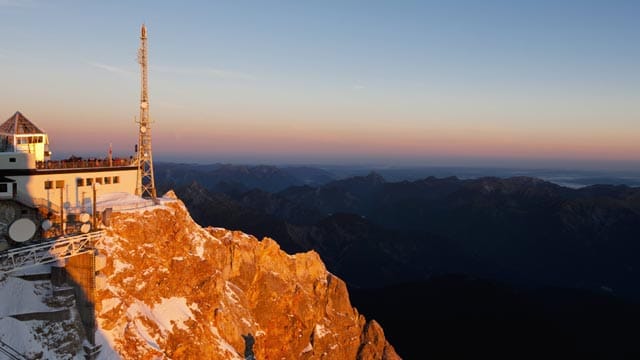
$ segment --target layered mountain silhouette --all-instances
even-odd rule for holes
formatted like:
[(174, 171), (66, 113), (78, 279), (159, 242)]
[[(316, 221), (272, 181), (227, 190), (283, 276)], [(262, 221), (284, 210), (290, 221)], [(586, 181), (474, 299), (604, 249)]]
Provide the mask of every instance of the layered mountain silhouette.
[[(291, 253), (313, 249), (318, 252), (330, 271), (344, 279), (352, 290), (355, 305), (369, 306), (373, 316), (387, 317), (390, 309), (370, 299), (395, 298), (395, 316), (403, 314), (406, 297), (398, 298), (395, 294), (424, 293), (423, 288), (432, 289), (434, 279), (459, 285), (469, 302), (479, 301), (473, 289), (476, 283), (451, 279), (448, 274), (458, 274), (491, 284), (488, 296), (501, 296), (499, 292), (516, 293), (507, 306), (525, 314), (536, 314), (542, 323), (524, 325), (532, 329), (542, 329), (546, 326), (563, 326), (567, 332), (574, 328), (567, 324), (583, 315), (587, 318), (604, 316), (596, 311), (602, 309), (615, 313), (614, 319), (637, 315), (640, 293), (640, 189), (621, 185), (594, 185), (574, 190), (532, 177), (484, 177), (469, 179), (428, 177), (420, 180), (389, 182), (373, 171), (367, 175), (329, 181), (325, 178), (315, 184), (299, 181), (285, 187), (256, 186), (240, 177), (203, 181), (188, 176), (172, 184), (198, 224), (242, 230), (256, 235), (277, 238), (283, 249)], [(398, 352), (411, 351), (401, 340), (412, 338), (400, 329), (382, 322), (391, 341), (399, 342)], [(494, 305), (472, 313), (486, 319), (505, 317), (498, 300)], [(560, 316), (561, 310), (554, 310), (561, 302), (565, 309), (580, 309), (571, 316)], [(580, 330), (598, 334), (604, 331), (594, 324), (582, 326)], [(412, 308), (403, 315), (418, 317), (422, 310)], [(539, 289), (560, 289), (571, 292), (571, 296)], [(590, 307), (595, 296), (603, 304), (604, 308)], [(618, 308), (619, 301), (629, 301), (629, 306)], [(359, 292), (371, 291), (368, 297), (358, 297)], [(558, 339), (547, 338), (546, 348)], [(457, 296), (445, 292), (442, 297)]]
[[(593, 289), (608, 289), (625, 296), (640, 297), (640, 290), (637, 286), (640, 246), (640, 190), (624, 186), (597, 185), (578, 189), (571, 189), (529, 177), (461, 179), (432, 177), (417, 181), (387, 182), (378, 174), (333, 181), (319, 186), (292, 186), (278, 192), (268, 192), (257, 188), (241, 191), (238, 186), (219, 192), (225, 182), (203, 185), (195, 178), (188, 184), (173, 184), (198, 223), (240, 229), (262, 236), (272, 236), (279, 239), (284, 249), (291, 252), (316, 249), (327, 262), (328, 267), (354, 285), (379, 286), (424, 278), (436, 274), (459, 272), (516, 282)], [(358, 270), (363, 259), (378, 266), (365, 272)]]
[(157, 163), (155, 169), (156, 187), (163, 189), (173, 188), (177, 185), (183, 185), (196, 181), (210, 190), (225, 192), (240, 192), (255, 188), (267, 191), (279, 191), (294, 185), (318, 185), (326, 183), (335, 179), (335, 175), (323, 170), (311, 167), (299, 166), (292, 166), (284, 168), (265, 165), (252, 166), (227, 164), (211, 164), (207, 165), (172, 163)]

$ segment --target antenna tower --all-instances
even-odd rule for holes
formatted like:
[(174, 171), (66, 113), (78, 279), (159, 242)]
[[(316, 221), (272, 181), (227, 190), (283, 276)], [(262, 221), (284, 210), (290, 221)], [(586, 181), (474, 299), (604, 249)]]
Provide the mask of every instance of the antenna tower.
[(154, 180), (151, 139), (151, 123), (149, 115), (148, 80), (147, 30), (144, 23), (141, 28), (141, 37), (140, 35), (141, 44), (138, 53), (138, 61), (141, 66), (141, 91), (139, 125), (139, 134), (137, 158), (137, 163), (138, 167), (137, 176), (136, 195), (143, 197), (149, 197), (156, 200), (156, 189), (154, 184)]

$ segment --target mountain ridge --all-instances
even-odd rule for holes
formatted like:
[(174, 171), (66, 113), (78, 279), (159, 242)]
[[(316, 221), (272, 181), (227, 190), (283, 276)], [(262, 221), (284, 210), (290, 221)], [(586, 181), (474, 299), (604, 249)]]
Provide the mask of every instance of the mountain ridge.
[[(205, 225), (217, 223), (230, 228), (245, 229), (260, 236), (275, 235), (287, 251), (302, 251), (321, 247), (329, 240), (341, 242), (357, 239), (362, 253), (384, 253), (397, 271), (385, 276), (386, 269), (371, 276), (382, 281), (411, 281), (438, 273), (459, 272), (506, 280), (533, 282), (557, 286), (573, 286), (597, 289), (605, 286), (625, 296), (640, 297), (632, 279), (640, 276), (633, 269), (640, 265), (632, 255), (640, 252), (640, 229), (634, 225), (640, 222), (640, 189), (618, 185), (596, 185), (573, 189), (531, 177), (461, 179), (454, 177), (441, 178), (429, 177), (415, 181), (385, 182), (374, 174), (335, 181), (317, 187), (295, 186), (273, 193), (255, 189), (242, 193), (223, 194), (200, 187), (200, 195), (191, 194), (189, 188), (175, 188), (199, 222)], [(329, 224), (326, 220), (340, 213), (355, 215), (350, 224), (344, 221), (332, 231), (317, 231)], [(194, 205), (193, 200), (200, 201), (206, 198), (218, 198), (219, 202), (201, 206)], [(345, 280), (354, 284), (364, 284), (365, 278), (344, 275)], [(327, 251), (320, 253), (328, 261), (328, 267), (337, 269), (331, 261), (334, 255)], [(361, 235), (365, 233), (371, 234), (367, 242)], [(363, 231), (359, 234), (353, 230), (359, 228)]]
[[(97, 317), (100, 331), (107, 335), (103, 340), (128, 359), (162, 355), (172, 359), (202, 358), (215, 359), (243, 358), (251, 336), (251, 350), (257, 359), (279, 358), (294, 359), (344, 358), (365, 359), (399, 359), (392, 346), (386, 341), (381, 327), (374, 320), (368, 321), (351, 306), (345, 283), (327, 271), (317, 253), (313, 251), (292, 255), (284, 253), (273, 239), (267, 238), (260, 240), (241, 232), (210, 227), (202, 229), (193, 221), (181, 200), (173, 199), (161, 207), (150, 210), (137, 210), (136, 214), (115, 211), (103, 251), (109, 256), (105, 271), (109, 286), (97, 294)], [(166, 321), (155, 317), (156, 308), (162, 307), (174, 317)]]

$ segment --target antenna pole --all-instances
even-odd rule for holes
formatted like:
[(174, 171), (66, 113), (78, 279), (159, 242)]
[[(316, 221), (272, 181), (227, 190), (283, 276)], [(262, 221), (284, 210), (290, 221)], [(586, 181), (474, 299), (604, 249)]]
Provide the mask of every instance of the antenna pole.
[(141, 91), (139, 125), (139, 134), (137, 160), (138, 169), (137, 176), (136, 195), (143, 197), (149, 197), (156, 200), (156, 190), (154, 180), (151, 139), (151, 132), (149, 112), (148, 83), (148, 76), (147, 33), (146, 26), (143, 24), (141, 28), (141, 35), (140, 37), (141, 43), (138, 54), (138, 61), (141, 66)]

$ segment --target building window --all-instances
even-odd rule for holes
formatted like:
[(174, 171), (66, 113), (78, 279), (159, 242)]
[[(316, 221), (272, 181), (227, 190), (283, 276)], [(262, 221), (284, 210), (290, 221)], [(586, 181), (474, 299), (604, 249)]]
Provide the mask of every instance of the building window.
[(79, 187), (85, 186), (84, 185), (84, 179), (82, 178), (77, 178), (76, 180), (78, 188)]
[(119, 176), (114, 176), (113, 179), (113, 183), (116, 184), (120, 183), (120, 181)]
[(64, 188), (64, 180), (57, 180), (55, 184), (56, 184), (56, 188), (59, 189)]
[(89, 186), (93, 185), (93, 179), (91, 178), (86, 178), (86, 185)]
[(44, 183), (44, 187), (46, 190), (54, 188), (53, 187), (53, 181), (45, 181)]
[(0, 186), (0, 193), (4, 193), (8, 192), (8, 187), (6, 183), (1, 183)]
[(111, 184), (111, 177), (104, 177), (104, 183), (107, 184)]
[(95, 177), (95, 182), (98, 184), (102, 184), (102, 178), (100, 177), (96, 178)]
[(14, 157), (10, 157), (9, 160), (9, 162), (15, 163), (16, 162), (16, 158)]

